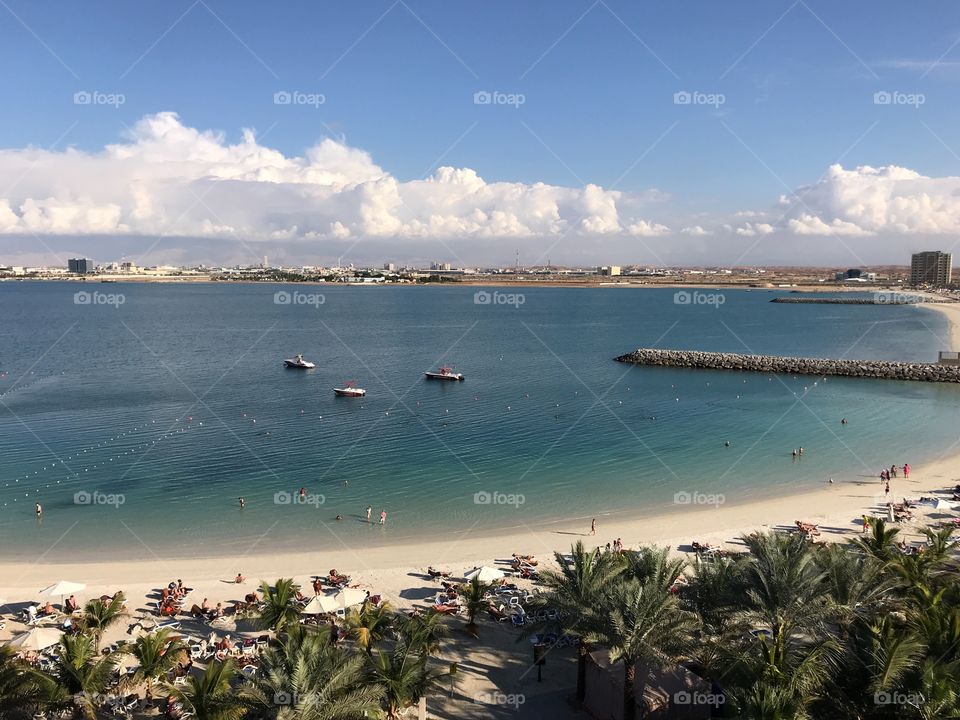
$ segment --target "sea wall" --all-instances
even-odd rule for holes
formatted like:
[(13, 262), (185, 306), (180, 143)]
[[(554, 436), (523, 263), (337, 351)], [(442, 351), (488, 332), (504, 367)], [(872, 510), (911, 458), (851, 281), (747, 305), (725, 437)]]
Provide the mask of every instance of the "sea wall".
[(690, 351), (640, 348), (630, 353), (617, 357), (616, 361), (641, 365), (746, 371), (752, 372), (856, 377), (915, 381), (960, 383), (960, 366), (952, 366), (933, 363), (915, 363), (863, 360), (844, 360)]
[(898, 294), (882, 293), (873, 298), (847, 298), (825, 297), (781, 297), (773, 298), (770, 302), (775, 303), (798, 304), (825, 304), (848, 305), (912, 305), (924, 302), (936, 302), (927, 300), (922, 297)]

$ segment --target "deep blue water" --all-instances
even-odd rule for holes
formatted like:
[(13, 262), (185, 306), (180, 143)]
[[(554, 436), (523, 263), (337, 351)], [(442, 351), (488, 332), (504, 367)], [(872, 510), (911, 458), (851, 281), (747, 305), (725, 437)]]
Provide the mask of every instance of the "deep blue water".
[[(177, 554), (207, 555), (227, 549), (256, 552), (307, 545), (316, 549), (430, 537), (444, 542), (462, 532), (480, 533), (613, 512), (658, 513), (674, 509), (675, 492), (722, 493), (730, 503), (817, 486), (827, 479), (872, 474), (893, 463), (920, 464), (958, 440), (960, 387), (944, 385), (642, 368), (613, 363), (612, 358), (639, 346), (857, 358), (934, 360), (948, 333), (944, 318), (918, 306), (772, 305), (770, 291), (726, 291), (722, 307), (673, 304), (673, 289), (523, 289), (521, 306), (474, 304), (475, 288), (145, 284), (1, 283), (0, 298), (0, 550), (4, 557), (63, 559)], [(427, 382), (421, 372), (450, 363), (467, 376), (464, 383)], [(275, 494), (302, 488), (326, 502), (300, 506), (274, 503)], [(74, 303), (78, 291), (123, 294), (122, 306)], [(275, 304), (277, 291), (324, 294), (321, 305)], [(123, 495), (122, 506), (75, 504), (77, 492)], [(524, 497), (520, 506), (474, 503), (478, 491)], [(369, 392), (363, 400), (335, 398), (331, 390), (350, 379)], [(281, 361), (299, 351), (318, 364), (313, 371), (285, 370)], [(371, 527), (361, 520), (367, 504), (388, 511), (387, 527)], [(799, 445), (807, 451), (798, 463), (789, 454)], [(42, 523), (33, 516), (37, 500), (45, 507)]]

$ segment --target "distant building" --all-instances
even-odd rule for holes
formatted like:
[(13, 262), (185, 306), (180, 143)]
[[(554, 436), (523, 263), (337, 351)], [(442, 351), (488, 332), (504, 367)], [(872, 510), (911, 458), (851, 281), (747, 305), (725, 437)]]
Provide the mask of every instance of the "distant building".
[(89, 274), (94, 272), (94, 265), (92, 260), (86, 259), (68, 259), (68, 268), (69, 272), (79, 274)]
[(911, 284), (916, 285), (927, 284), (937, 286), (945, 286), (951, 284), (952, 278), (952, 254), (939, 251), (926, 251), (912, 255), (911, 268)]
[(621, 276), (621, 266), (610, 266), (602, 266), (597, 268), (597, 273), (602, 276)]
[(388, 272), (394, 272), (396, 269), (395, 263), (390, 262), (383, 264), (383, 270), (387, 271)]

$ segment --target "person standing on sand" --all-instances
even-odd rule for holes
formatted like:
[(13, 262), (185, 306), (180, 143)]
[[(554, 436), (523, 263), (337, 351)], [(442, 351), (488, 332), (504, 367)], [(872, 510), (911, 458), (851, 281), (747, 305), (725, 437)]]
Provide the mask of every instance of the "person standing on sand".
[(910, 467), (908, 463), (905, 463), (903, 467), (904, 478), (909, 478)]
[(372, 508), (372, 506), (368, 506), (366, 509), (366, 518), (368, 523), (371, 522)]
[(387, 512), (383, 509), (382, 508), (380, 515), (380, 525), (385, 525), (386, 520), (387, 516)]
[(590, 535), (593, 536), (596, 534), (596, 521), (594, 517), (591, 522), (591, 526)]
[(870, 526), (870, 522), (868, 516), (864, 514), (862, 517), (863, 527), (862, 533), (865, 533), (869, 531)]
[(888, 480), (885, 486), (885, 497), (888, 497), (890, 492), (890, 487), (889, 480)]

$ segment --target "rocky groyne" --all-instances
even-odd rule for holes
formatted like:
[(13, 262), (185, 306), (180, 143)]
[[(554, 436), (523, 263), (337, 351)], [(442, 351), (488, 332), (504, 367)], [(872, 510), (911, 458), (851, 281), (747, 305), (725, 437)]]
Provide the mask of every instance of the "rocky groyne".
[(864, 360), (842, 360), (693, 351), (640, 348), (630, 353), (617, 357), (616, 361), (641, 365), (789, 374), (797, 374), (823, 376), (838, 376), (912, 381), (960, 383), (960, 366), (952, 366), (933, 363), (916, 363)]
[(920, 296), (908, 296), (899, 294), (895, 297), (889, 294), (882, 294), (872, 298), (847, 298), (825, 297), (781, 297), (773, 298), (770, 302), (774, 303), (797, 304), (824, 304), (847, 305), (912, 305), (930, 301)]

